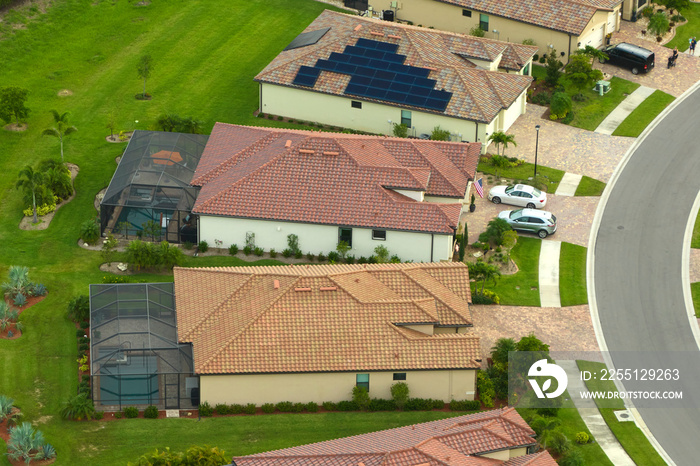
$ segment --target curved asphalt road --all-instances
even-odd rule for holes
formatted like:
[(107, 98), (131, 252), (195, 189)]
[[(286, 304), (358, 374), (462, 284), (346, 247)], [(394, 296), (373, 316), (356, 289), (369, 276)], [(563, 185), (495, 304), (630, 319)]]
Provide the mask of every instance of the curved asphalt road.
[[(607, 203), (602, 202), (593, 227), (591, 244), (594, 257), (592, 264), (594, 296), (592, 309), (597, 309), (604, 340), (601, 345), (611, 351), (650, 351), (647, 367), (668, 367), (668, 355), (655, 352), (672, 351), (688, 351), (674, 359), (691, 361), (692, 368), (684, 369), (679, 382), (670, 382), (664, 389), (684, 390), (683, 409), (640, 408), (639, 412), (648, 428), (666, 452), (677, 465), (696, 465), (700, 456), (700, 351), (689, 321), (684, 292), (682, 273), (684, 237), (689, 218), (698, 207), (694, 205), (700, 189), (700, 87), (696, 86), (653, 127), (632, 149), (631, 155), (608, 194)], [(616, 368), (624, 367), (623, 358), (612, 355)]]

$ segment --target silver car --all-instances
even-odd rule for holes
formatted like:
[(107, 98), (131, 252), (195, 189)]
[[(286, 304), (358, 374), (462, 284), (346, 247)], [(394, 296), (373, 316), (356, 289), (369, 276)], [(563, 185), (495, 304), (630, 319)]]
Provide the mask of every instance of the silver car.
[(520, 184), (507, 186), (503, 185), (493, 187), (489, 192), (488, 199), (496, 204), (504, 203), (529, 208), (543, 208), (546, 204), (547, 198), (546, 194), (538, 189), (528, 185)]
[(557, 223), (556, 218), (551, 212), (525, 208), (516, 210), (500, 212), (498, 217), (507, 221), (514, 230), (526, 231), (536, 233), (539, 237), (543, 239), (550, 235), (555, 233), (557, 228)]

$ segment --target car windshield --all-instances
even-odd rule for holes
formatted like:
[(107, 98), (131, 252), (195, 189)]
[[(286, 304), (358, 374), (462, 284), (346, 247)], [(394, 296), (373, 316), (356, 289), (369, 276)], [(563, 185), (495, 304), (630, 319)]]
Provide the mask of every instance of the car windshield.
[(507, 186), (505, 190), (505, 193), (509, 194), (513, 191), (514, 187), (514, 186), (510, 185), (512, 186)]
[(522, 210), (524, 209), (517, 209), (519, 210), (515, 210), (510, 213), (509, 217), (511, 220), (515, 220), (523, 216), (522, 214)]
[(535, 197), (540, 197), (542, 193), (539, 189), (535, 188), (534, 187), (532, 192)]

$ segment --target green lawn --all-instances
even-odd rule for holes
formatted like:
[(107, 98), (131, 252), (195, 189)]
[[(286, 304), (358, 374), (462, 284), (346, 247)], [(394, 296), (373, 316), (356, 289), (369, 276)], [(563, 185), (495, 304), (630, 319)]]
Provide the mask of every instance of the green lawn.
[[(538, 269), (541, 239), (519, 236), (516, 246), (512, 249), (511, 256), (519, 268), (518, 272), (512, 275), (503, 275), (497, 281), (495, 285), (491, 282), (486, 283), (486, 288), (495, 292), (500, 298), (500, 303), (506, 305), (535, 306), (540, 306), (538, 275)], [(476, 282), (471, 285), (477, 286)]]
[(605, 188), (606, 184), (598, 180), (589, 177), (584, 175), (581, 180), (579, 184), (575, 193), (575, 196), (600, 196)]
[[(596, 404), (602, 416), (617, 439), (635, 463), (639, 466), (648, 466), (665, 465), (665, 462), (648, 441), (643, 432), (632, 422), (619, 422), (614, 414), (615, 410), (625, 409), (624, 402), (620, 400), (603, 400), (595, 399)], [(615, 383), (611, 381), (593, 380), (584, 381), (589, 391), (617, 391)], [(580, 371), (586, 370), (590, 371), (599, 370), (606, 367), (603, 363), (576, 360)], [(615, 405), (615, 408), (600, 408), (602, 401), (607, 406)]]
[(659, 90), (657, 90), (646, 99), (619, 125), (613, 133), (614, 136), (621, 136), (638, 137), (643, 131), (669, 104), (676, 98)]
[[(489, 163), (484, 161), (480, 161), (477, 170), (488, 175), (494, 175), (490, 179), (494, 179), (507, 178), (527, 183), (529, 178), (534, 177), (534, 164), (525, 162), (516, 167), (501, 168), (495, 167)], [(551, 193), (555, 192), (565, 172), (560, 170), (542, 166), (538, 163), (537, 172), (537, 177), (540, 182), (548, 181), (546, 192)]]
[[(681, 51), (686, 51), (689, 47), (689, 38), (699, 36), (698, 31), (700, 27), (700, 4), (696, 3), (690, 2), (689, 7), (681, 10), (681, 14), (689, 21), (687, 23), (677, 28), (673, 39), (666, 44), (665, 46), (672, 50), (676, 46)], [(657, 62), (660, 62), (659, 57), (657, 57)], [(696, 46), (696, 53), (698, 52), (698, 48)]]
[[(640, 85), (617, 77), (612, 77), (611, 82), (611, 90), (602, 96), (590, 89), (584, 91), (585, 100), (580, 102), (572, 99), (574, 116), (569, 125), (590, 131), (594, 131), (607, 116), (614, 109), (631, 93)], [(578, 92), (572, 88), (568, 88), (566, 91), (571, 97)]]
[(696, 318), (700, 318), (700, 281), (695, 283), (691, 283), (691, 293), (695, 311)]
[(586, 269), (586, 259), (587, 249), (581, 246), (564, 242), (561, 245), (559, 279), (560, 277), (560, 297), (562, 306), (570, 306), (583, 304), (587, 304)]
[(694, 248), (700, 248), (700, 213), (699, 213), (695, 223), (694, 226), (691, 242), (691, 247)]

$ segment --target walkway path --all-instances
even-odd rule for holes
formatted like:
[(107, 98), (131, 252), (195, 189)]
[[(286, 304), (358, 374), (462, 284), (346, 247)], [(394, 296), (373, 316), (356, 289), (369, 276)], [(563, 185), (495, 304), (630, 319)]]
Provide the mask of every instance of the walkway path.
[(603, 418), (593, 400), (580, 398), (579, 393), (589, 392), (580, 376), (580, 372), (575, 361), (571, 360), (559, 360), (555, 362), (566, 371), (568, 378), (568, 392), (573, 402), (580, 414), (584, 422), (593, 436), (610, 460), (616, 466), (635, 466), (635, 464), (613, 434)]
[(628, 116), (648, 97), (656, 90), (645, 86), (640, 86), (620, 103), (600, 124), (594, 132), (611, 135), (623, 121)]
[(539, 262), (539, 288), (541, 307), (561, 307), (559, 287), (559, 265), (561, 246), (561, 241), (542, 241)]
[(568, 173), (565, 173), (556, 190), (555, 195), (572, 197), (575, 196), (576, 191), (580, 182), (582, 178), (582, 175), (578, 175), (566, 172)]

